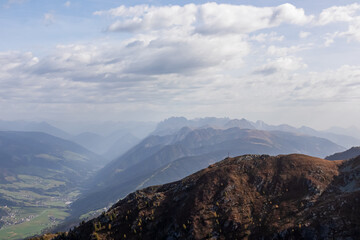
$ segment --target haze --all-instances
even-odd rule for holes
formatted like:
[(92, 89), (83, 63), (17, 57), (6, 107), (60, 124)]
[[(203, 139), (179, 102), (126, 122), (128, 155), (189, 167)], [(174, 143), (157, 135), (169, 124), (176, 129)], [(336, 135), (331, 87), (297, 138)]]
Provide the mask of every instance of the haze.
[(234, 1), (211, 2), (199, 1), (99, 1), (95, 0), (81, 1), (10, 0), (1, 2), (0, 11), (1, 38), (0, 43), (0, 98), (1, 120), (90, 121), (158, 121), (171, 116), (183, 116), (190, 118), (209, 116), (219, 117), (244, 118), (254, 121), (260, 119), (273, 124), (287, 123), (296, 126), (307, 125), (321, 130), (335, 125), (343, 127), (355, 126), (359, 128), (358, 120), (360, 116), (360, 62), (359, 58), (360, 30), (360, 5), (355, 1), (298, 1), (291, 3), (280, 1)]

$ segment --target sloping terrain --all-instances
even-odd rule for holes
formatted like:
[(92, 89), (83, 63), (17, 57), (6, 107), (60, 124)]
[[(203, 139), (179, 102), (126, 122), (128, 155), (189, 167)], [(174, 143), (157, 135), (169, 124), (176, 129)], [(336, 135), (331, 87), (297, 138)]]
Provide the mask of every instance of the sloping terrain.
[(70, 181), (78, 181), (100, 165), (101, 161), (97, 155), (82, 147), (72, 142), (43, 133), (37, 132), (20, 132), (4, 131), (0, 133), (0, 165), (3, 172), (1, 174), (3, 181), (6, 181), (5, 177), (9, 176), (13, 173), (30, 174), (42, 177), (53, 173), (53, 178), (66, 178)]
[(67, 210), (67, 206), (79, 194), (77, 189), (81, 183), (95, 171), (99, 168), (101, 160), (97, 155), (74, 143), (44, 133), (36, 132), (7, 132), (0, 132), (0, 216), (0, 239), (20, 239), (38, 232), (57, 223), (68, 215)]
[(346, 161), (332, 161), (296, 154), (272, 157), (267, 155), (245, 155), (240, 157), (228, 158), (194, 174), (180, 181), (164, 185), (150, 187), (131, 194), (114, 205), (110, 210), (98, 217), (79, 226), (68, 233), (59, 234), (56, 239), (360, 239), (360, 157)]
[(358, 156), (360, 156), (360, 147), (353, 147), (343, 152), (336, 153), (327, 157), (326, 158), (326, 159), (331, 160), (344, 160), (354, 158)]
[(272, 155), (294, 153), (303, 153), (322, 157), (343, 148), (325, 139), (291, 133), (276, 131), (270, 132), (246, 129), (232, 128), (224, 130), (211, 128), (190, 130), (190, 128), (183, 128), (175, 134), (164, 136), (150, 136), (136, 146), (121, 157), (115, 160), (99, 171), (89, 186), (90, 191), (86, 193), (72, 205), (73, 215), (79, 215), (108, 206), (132, 191), (155, 184), (162, 184), (180, 179), (197, 171), (229, 155), (256, 154), (268, 154)]

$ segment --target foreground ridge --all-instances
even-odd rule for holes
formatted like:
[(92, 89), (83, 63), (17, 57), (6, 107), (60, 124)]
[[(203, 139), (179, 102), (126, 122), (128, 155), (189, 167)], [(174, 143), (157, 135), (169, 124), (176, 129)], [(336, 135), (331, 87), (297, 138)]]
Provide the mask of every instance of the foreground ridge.
[(359, 239), (360, 235), (360, 157), (345, 161), (331, 161), (298, 154), (274, 156), (262, 155), (247, 155), (226, 159), (179, 181), (159, 186), (155, 186), (134, 192), (114, 205), (109, 211), (94, 219), (82, 224), (67, 233), (60, 234), (54, 239)]

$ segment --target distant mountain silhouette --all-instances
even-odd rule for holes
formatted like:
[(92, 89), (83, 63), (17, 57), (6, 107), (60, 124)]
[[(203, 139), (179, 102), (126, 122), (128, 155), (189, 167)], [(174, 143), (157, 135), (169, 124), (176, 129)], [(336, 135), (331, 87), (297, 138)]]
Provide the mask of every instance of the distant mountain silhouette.
[(346, 128), (336, 127), (332, 127), (325, 131), (341, 135), (346, 135), (354, 137), (360, 139), (360, 129), (357, 128), (353, 126), (352, 127)]
[(354, 158), (358, 156), (360, 156), (360, 147), (353, 147), (343, 152), (337, 153), (334, 154), (327, 157), (326, 158), (326, 159), (331, 160), (344, 160)]
[(217, 129), (225, 129), (233, 127), (238, 127), (242, 129), (253, 129), (269, 131), (282, 131), (309, 135), (318, 137), (325, 138), (339, 145), (347, 148), (353, 146), (360, 145), (360, 139), (355, 137), (350, 134), (341, 134), (341, 131), (336, 133), (329, 131), (318, 131), (308, 127), (304, 126), (297, 128), (286, 124), (276, 125), (270, 125), (260, 120), (255, 122), (249, 121), (245, 119), (214, 118), (201, 118), (197, 119), (189, 120), (183, 117), (173, 117), (163, 121), (159, 123), (156, 129), (152, 134), (155, 135), (167, 135), (175, 133), (183, 127), (198, 128), (207, 128), (209, 127)]
[(6, 121), (0, 120), (0, 131), (13, 131), (34, 132), (41, 132), (45, 133), (61, 138), (65, 139), (69, 139), (71, 136), (70, 134), (45, 122), (20, 121)]

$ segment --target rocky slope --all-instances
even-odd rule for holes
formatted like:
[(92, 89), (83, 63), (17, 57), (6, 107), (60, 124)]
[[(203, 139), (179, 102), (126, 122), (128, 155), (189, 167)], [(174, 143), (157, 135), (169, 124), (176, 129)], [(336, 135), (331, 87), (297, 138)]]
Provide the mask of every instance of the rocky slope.
[(82, 224), (68, 233), (58, 235), (57, 239), (360, 239), (360, 157), (346, 161), (330, 161), (298, 154), (273, 156), (264, 155), (247, 155), (226, 159), (177, 182), (159, 186), (150, 187), (131, 194), (113, 206), (109, 211), (90, 221)]

